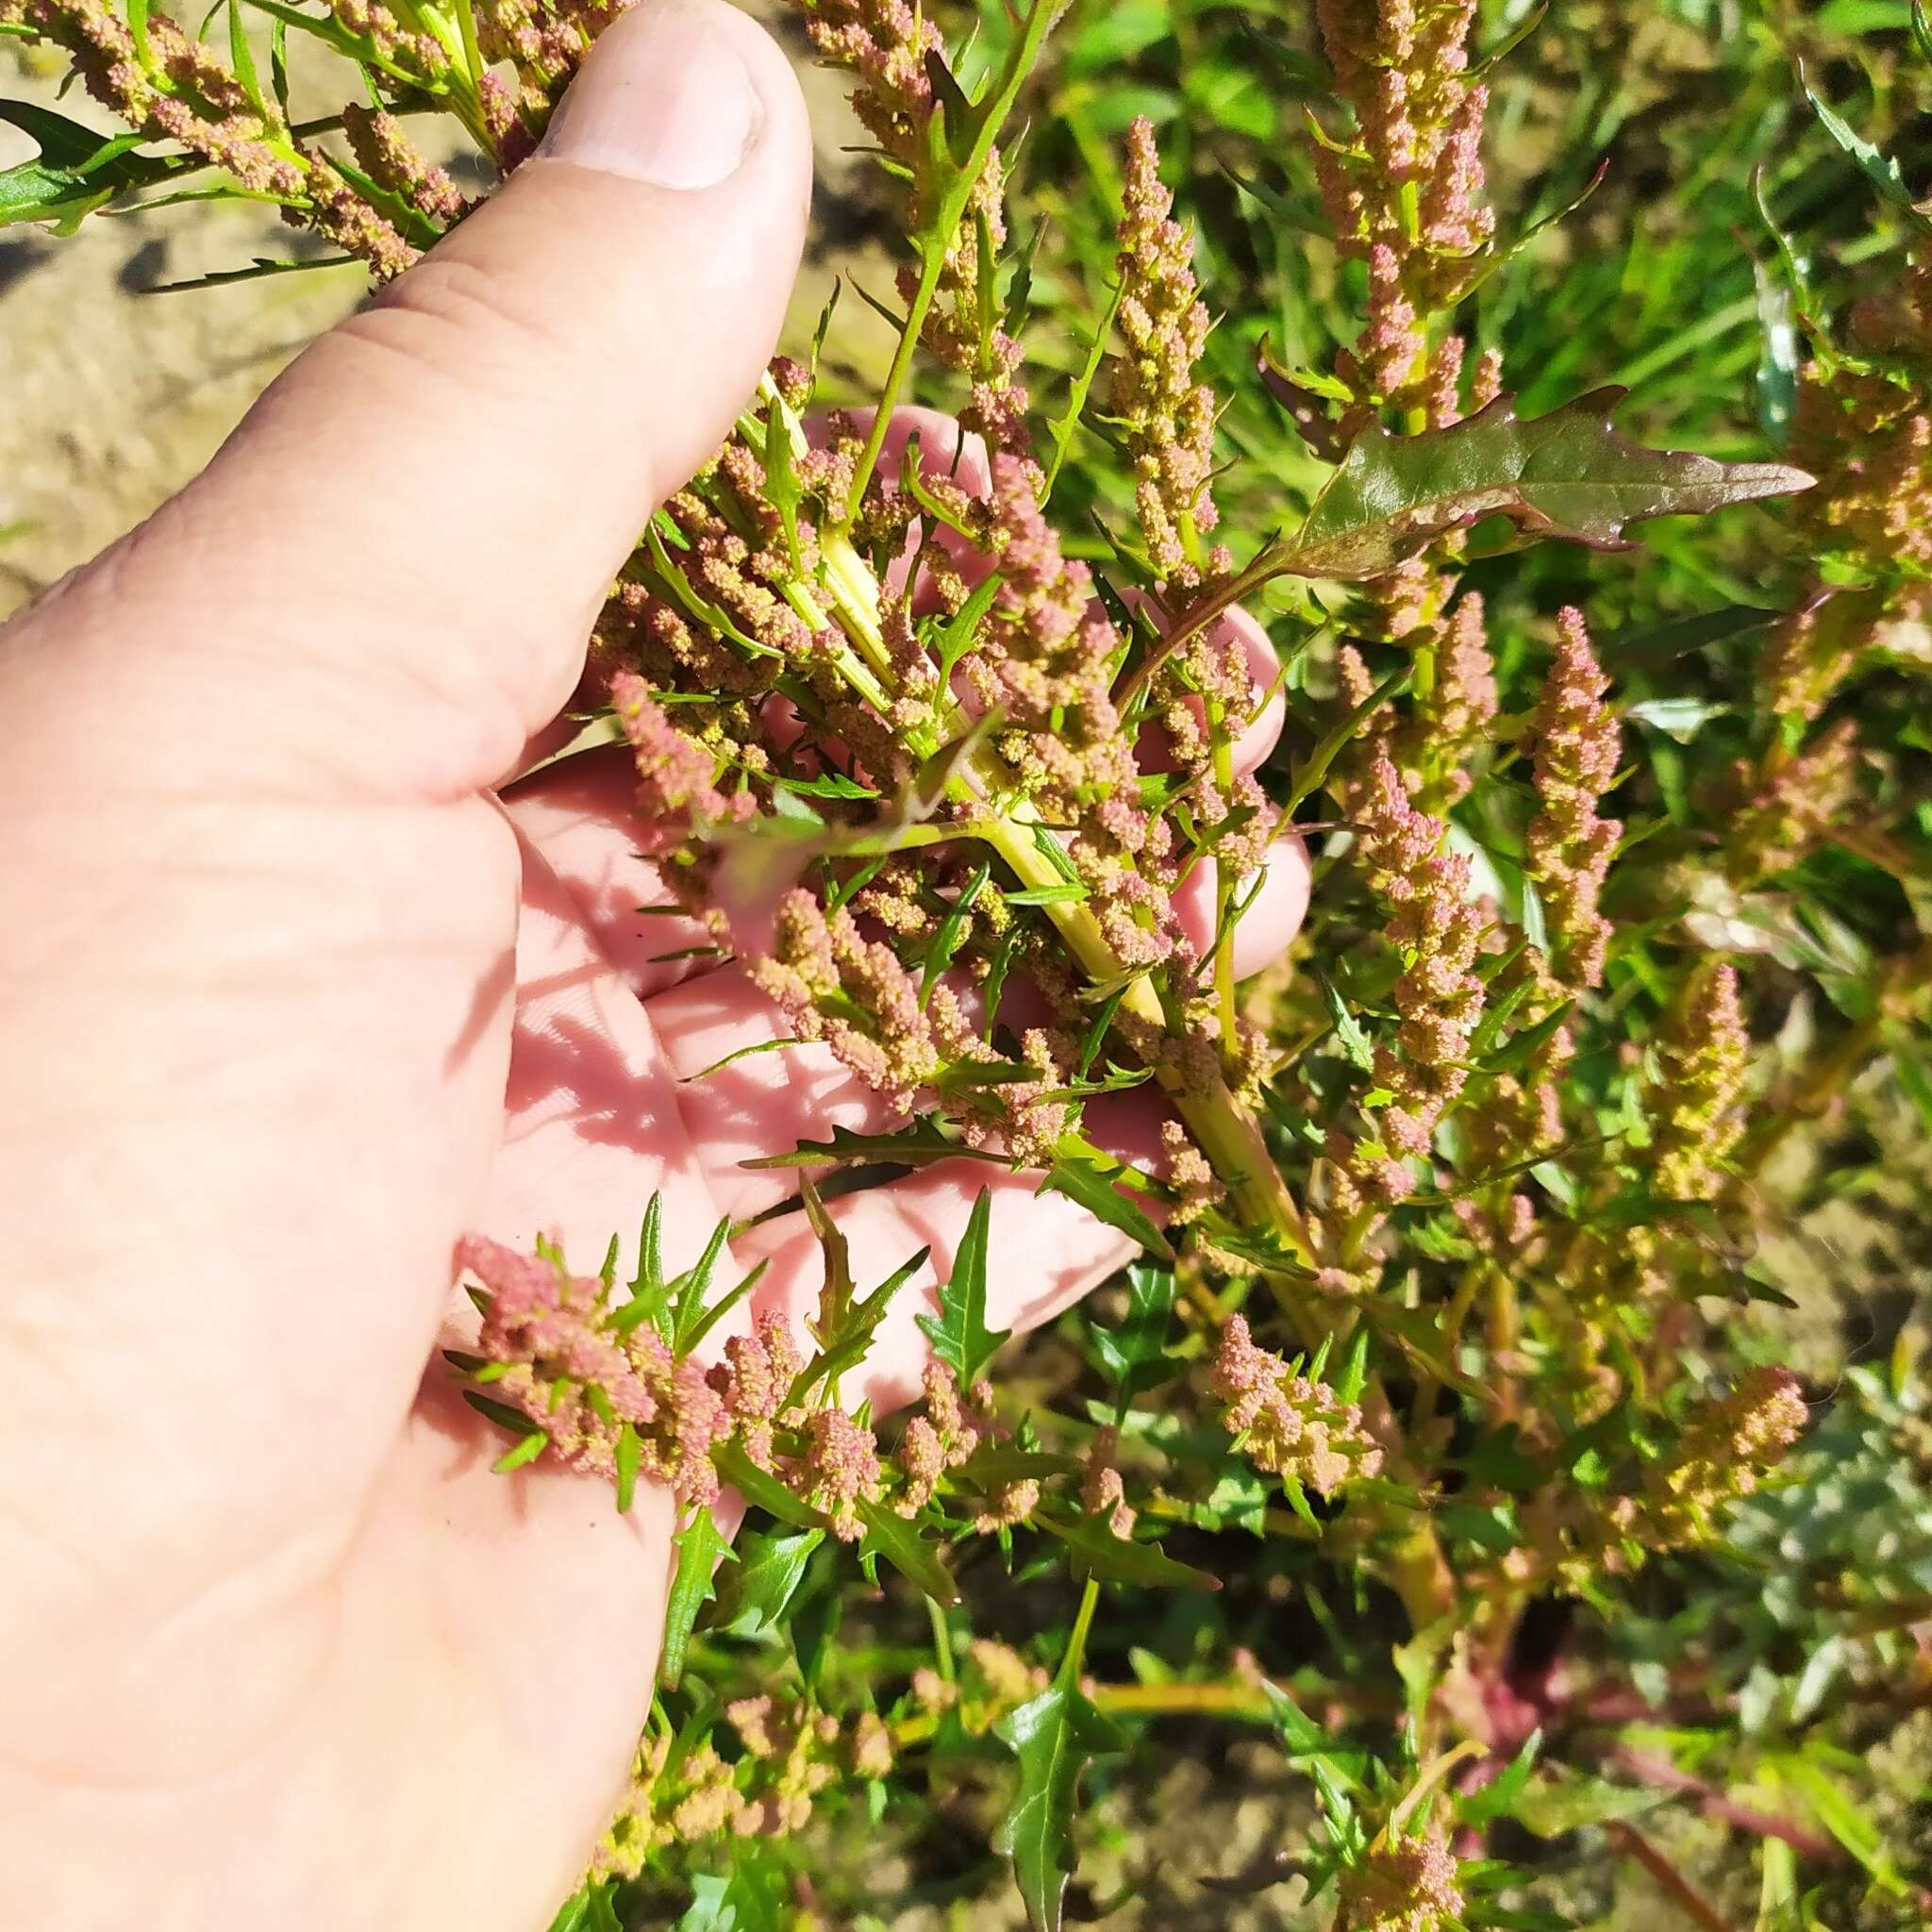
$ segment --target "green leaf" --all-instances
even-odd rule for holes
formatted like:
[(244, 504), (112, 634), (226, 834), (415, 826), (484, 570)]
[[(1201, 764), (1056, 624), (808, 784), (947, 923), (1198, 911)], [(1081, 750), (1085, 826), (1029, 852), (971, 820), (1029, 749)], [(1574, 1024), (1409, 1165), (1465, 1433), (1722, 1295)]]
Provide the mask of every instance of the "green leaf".
[(667, 1607), (659, 1670), (660, 1681), (667, 1688), (675, 1688), (681, 1677), (690, 1641), (702, 1606), (715, 1594), (714, 1571), (726, 1547), (709, 1507), (699, 1507), (674, 1540), (679, 1555)]
[(610, 1315), (608, 1325), (619, 1336), (626, 1335), (648, 1320), (668, 1344), (674, 1335), (668, 1286), (663, 1274), (662, 1250), (662, 1193), (653, 1192), (641, 1224), (638, 1269), (629, 1286), (629, 1298)]
[(820, 1337), (822, 1353), (807, 1364), (798, 1393), (803, 1394), (820, 1382), (831, 1388), (848, 1369), (862, 1361), (893, 1297), (925, 1264), (926, 1247), (909, 1255), (865, 1298), (851, 1303), (827, 1337)]
[(789, 774), (775, 774), (771, 781), (777, 791), (796, 796), (870, 801), (879, 799), (882, 794), (841, 773), (833, 772), (814, 777), (800, 777)]
[(1541, 1729), (1532, 1731), (1510, 1764), (1494, 1780), (1462, 1797), (1456, 1811), (1459, 1823), (1479, 1828), (1510, 1812), (1525, 1788), (1541, 1743)]
[(827, 1519), (800, 1500), (772, 1474), (750, 1461), (740, 1443), (732, 1440), (713, 1449), (712, 1462), (722, 1479), (737, 1490), (746, 1505), (762, 1509), (780, 1522), (803, 1528), (824, 1528)]
[(520, 1439), (525, 1436), (531, 1428), (530, 1419), (521, 1410), (472, 1389), (463, 1391), (464, 1401), (481, 1415)]
[(1668, 1801), (1669, 1793), (1630, 1786), (1620, 1786), (1597, 1777), (1579, 1777), (1560, 1783), (1547, 1783), (1526, 1788), (1518, 1794), (1511, 1812), (1513, 1820), (1540, 1838), (1553, 1838), (1586, 1825), (1617, 1822), (1642, 1815)]
[(794, 1532), (760, 1531), (748, 1533), (739, 1541), (737, 1561), (725, 1574), (713, 1627), (725, 1634), (741, 1638), (759, 1638), (780, 1627), (813, 1555), (824, 1541), (824, 1531), (813, 1528)]
[(1003, 1166), (1009, 1165), (1002, 1157), (986, 1153), (949, 1138), (936, 1117), (924, 1114), (905, 1129), (875, 1135), (858, 1134), (836, 1124), (827, 1141), (805, 1141), (791, 1152), (749, 1160), (741, 1164), (750, 1169), (888, 1163), (919, 1166), (944, 1159), (976, 1158)]
[(501, 1457), (493, 1466), (493, 1473), (501, 1474), (511, 1473), (533, 1462), (549, 1444), (549, 1436), (541, 1428), (526, 1432), (514, 1446)]
[(1075, 1688), (1058, 1684), (1008, 1714), (993, 1728), (1019, 1758), (1020, 1778), (1011, 1802), (994, 1835), (993, 1848), (1010, 1858), (1032, 1932), (1059, 1932), (1065, 1889), (1074, 1868), (1072, 1830), (1080, 1780), (1094, 1756), (1125, 1751), (1129, 1741), (1125, 1733)]
[(1292, 1762), (1312, 1777), (1333, 1829), (1345, 1830), (1355, 1816), (1354, 1794), (1360, 1790), (1368, 1763), (1366, 1754), (1343, 1750), (1335, 1739), (1274, 1684), (1264, 1680), (1263, 1689), (1271, 1705), (1276, 1726)]
[(1148, 1588), (1182, 1589), (1211, 1593), (1220, 1591), (1221, 1581), (1210, 1574), (1170, 1557), (1156, 1544), (1115, 1536), (1104, 1522), (1087, 1517), (1067, 1524), (1045, 1516), (1035, 1515), (1035, 1524), (1067, 1545), (1072, 1554), (1075, 1574), (1094, 1576), (1102, 1581)]
[(991, 607), (1004, 580), (996, 575), (991, 575), (976, 587), (957, 614), (950, 621), (937, 641), (941, 690), (949, 688), (952, 673), (959, 661), (975, 643), (979, 625)]
[(1114, 1186), (1108, 1173), (1095, 1161), (1085, 1157), (1070, 1156), (1056, 1159), (1039, 1191), (1058, 1191), (1082, 1206), (1101, 1221), (1122, 1232), (1157, 1256), (1171, 1262), (1174, 1253), (1164, 1236), (1139, 1208)]
[(1885, 201), (1901, 210), (1922, 233), (1932, 233), (1932, 216), (1913, 200), (1897, 162), (1862, 138), (1814, 92), (1802, 61), (1797, 62), (1797, 74), (1803, 92), (1821, 126)]
[(1346, 1407), (1357, 1403), (1366, 1381), (1370, 1335), (1366, 1325), (1357, 1328), (1340, 1374), (1331, 1381), (1337, 1404)]
[(1533, 1024), (1518, 1031), (1498, 1050), (1482, 1062), (1485, 1071), (1491, 1073), (1517, 1073), (1528, 1066), (1542, 1048), (1570, 1019), (1575, 1002), (1566, 1001)]
[(228, 0), (227, 8), (230, 60), (236, 75), (256, 111), (269, 127), (273, 128), (277, 110), (262, 90), (243, 25), (242, 0)]
[(621, 1424), (615, 1448), (616, 1503), (620, 1513), (628, 1513), (634, 1499), (636, 1480), (641, 1464), (641, 1442), (633, 1424), (627, 1419)]
[(1705, 513), (1725, 506), (1801, 491), (1815, 481), (1804, 472), (1777, 463), (1726, 464), (1698, 454), (1653, 450), (1628, 441), (1613, 431), (1607, 417), (1624, 391), (1603, 388), (1532, 421), (1520, 421), (1507, 395), (1456, 425), (1412, 436), (1393, 436), (1374, 421), (1366, 424), (1312, 506), (1295, 541), (1274, 560), (1279, 568), (1304, 576), (1357, 580), (1384, 575), (1442, 534), (1496, 514), (1507, 517), (1528, 534), (1566, 539), (1602, 549), (1625, 548), (1624, 525), (1660, 515)]
[(1359, 1071), (1366, 1073), (1374, 1071), (1374, 1049), (1367, 1034), (1345, 1004), (1331, 981), (1324, 977), (1320, 982), (1326, 999), (1337, 1041), (1346, 1059)]
[(1844, 1792), (1818, 1764), (1795, 1756), (1777, 1759), (1778, 1772), (1799, 1791), (1818, 1821), (1879, 1886), (1896, 1892), (1906, 1889), (1892, 1864), (1884, 1840), (1869, 1813)]
[(33, 140), (40, 151), (37, 158), (0, 171), (0, 226), (25, 223), (49, 222), (58, 235), (71, 235), (83, 218), (120, 194), (204, 166), (195, 156), (144, 156), (136, 152), (144, 138), (131, 133), (109, 138), (52, 109), (29, 102), (0, 100), (0, 121), (16, 126)]
[(731, 1226), (727, 1218), (717, 1224), (696, 1264), (665, 1285), (664, 1296), (669, 1309), (671, 1331), (669, 1341), (675, 1355), (687, 1356), (718, 1318), (751, 1289), (758, 1275), (756, 1270), (738, 1284), (729, 1296), (710, 1305), (710, 1283)]
[(860, 1553), (882, 1555), (913, 1584), (943, 1607), (960, 1601), (957, 1586), (933, 1547), (921, 1538), (916, 1525), (885, 1506), (861, 1503), (858, 1511), (866, 1528)]
[(936, 981), (951, 963), (963, 938), (973, 907), (991, 877), (991, 863), (990, 859), (982, 862), (940, 924), (927, 953), (922, 975), (921, 999), (924, 1002)]
[(1122, 1320), (1106, 1327), (1091, 1326), (1090, 1341), (1104, 1369), (1114, 1382), (1118, 1397), (1117, 1418), (1123, 1417), (1135, 1395), (1163, 1380), (1170, 1371), (1165, 1345), (1172, 1320), (1175, 1285), (1173, 1271), (1136, 1260), (1127, 1270), (1128, 1307)]
[(935, 1356), (951, 1370), (963, 1389), (970, 1389), (1011, 1331), (992, 1331), (987, 1324), (987, 1270), (991, 1204), (991, 1190), (982, 1189), (974, 1203), (947, 1282), (939, 1288), (941, 1317), (918, 1316), (918, 1325), (931, 1342)]

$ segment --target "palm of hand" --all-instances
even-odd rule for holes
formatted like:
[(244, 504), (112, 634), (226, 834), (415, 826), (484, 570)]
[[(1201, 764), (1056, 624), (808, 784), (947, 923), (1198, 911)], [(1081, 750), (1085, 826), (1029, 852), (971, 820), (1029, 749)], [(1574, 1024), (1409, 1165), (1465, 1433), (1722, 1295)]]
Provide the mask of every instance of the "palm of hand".
[[(661, 1191), (674, 1267), (691, 1258), (716, 1222), (777, 1207), (786, 1185), (740, 1164), (831, 1125), (884, 1126), (880, 1107), (820, 1048), (787, 1047), (691, 1077), (784, 1024), (736, 968), (681, 978), (654, 957), (684, 946), (630, 841), (623, 761), (573, 760), (499, 803), (490, 789), (571, 691), (592, 606), (648, 506), (716, 444), (771, 347), (800, 235), (806, 133), (788, 72), (748, 24), (725, 11), (708, 22), (743, 60), (764, 105), (758, 142), (723, 187), (673, 195), (571, 166), (532, 167), (377, 308), (318, 346), (274, 390), (215, 467), (143, 529), (12, 627), (0, 666), (18, 749), (0, 775), (8, 907), (0, 951), (10, 1275), (0, 1294), (0, 1356), (12, 1367), (1, 1427), (0, 1920), (68, 1924), (533, 1927), (569, 1888), (623, 1780), (654, 1678), (672, 1526), (668, 1498), (646, 1490), (625, 1519), (600, 1487), (541, 1467), (494, 1476), (499, 1444), (432, 1372), (457, 1237), (475, 1226), (522, 1245), (544, 1230), (583, 1261)], [(841, 1205), (860, 1279), (931, 1249), (854, 1391), (885, 1410), (915, 1391), (924, 1344), (914, 1324), (990, 1173), (997, 1326), (1037, 1323), (1120, 1264), (1120, 1238), (1022, 1176), (941, 1166)], [(741, 1237), (737, 1259), (770, 1258), (758, 1304), (806, 1309), (818, 1289), (816, 1242), (792, 1212)], [(1291, 931), (1307, 879), (1293, 865), (1244, 940), (1251, 964)], [(686, 314), (664, 314), (653, 263), (694, 259)], [(639, 240), (621, 272), (582, 243), (620, 219)], [(1153, 1130), (1129, 1106), (1111, 1130), (1134, 1146)], [(659, 372), (650, 388), (611, 378), (642, 361)], [(375, 452), (383, 489), (358, 498)], [(506, 475), (504, 444), (535, 450)]]

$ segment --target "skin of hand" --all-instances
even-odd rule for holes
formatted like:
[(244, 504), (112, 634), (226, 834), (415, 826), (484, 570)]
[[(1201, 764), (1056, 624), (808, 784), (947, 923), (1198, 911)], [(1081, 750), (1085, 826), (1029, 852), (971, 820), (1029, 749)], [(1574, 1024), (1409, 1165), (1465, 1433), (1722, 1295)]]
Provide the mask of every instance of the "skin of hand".
[[(603, 1486), (541, 1467), (495, 1476), (500, 1443), (433, 1373), (459, 1235), (556, 1236), (584, 1268), (662, 1191), (671, 1266), (688, 1264), (716, 1223), (781, 1206), (784, 1183), (740, 1164), (833, 1124), (884, 1125), (876, 1103), (819, 1047), (790, 1047), (692, 1076), (785, 1024), (735, 966), (699, 974), (660, 958), (688, 943), (626, 830), (632, 789), (622, 758), (574, 758), (499, 796), (577, 685), (591, 619), (649, 511), (718, 446), (774, 346), (806, 228), (811, 145), (785, 57), (724, 0), (646, 0), (599, 42), (534, 161), (378, 301), (311, 347), (267, 392), (207, 472), (150, 521), (0, 631), (0, 1214), (9, 1249), (0, 1304), (0, 1925), (536, 1930), (575, 1883), (619, 1793), (651, 1695), (670, 1553), (669, 1499), (645, 1490), (624, 1518)], [(1120, 1238), (1025, 1176), (960, 1161), (840, 1204), (861, 1282), (931, 1248), (857, 1388), (882, 1410), (913, 1397), (924, 1357), (914, 1317), (946, 1272), (974, 1194), (991, 1180), (994, 1322), (1026, 1327), (1064, 1307), (1124, 1258)], [(769, 1258), (758, 1304), (806, 1311), (819, 1286), (817, 1248), (797, 1212), (780, 1212), (733, 1241), (738, 1264)], [(1247, 971), (1291, 936), (1307, 895), (1299, 846), (1282, 846), (1241, 938)], [(1105, 1129), (1129, 1152), (1154, 1141), (1153, 1114), (1123, 1107)], [(1241, 747), (1245, 764), (1266, 755), (1278, 717)]]

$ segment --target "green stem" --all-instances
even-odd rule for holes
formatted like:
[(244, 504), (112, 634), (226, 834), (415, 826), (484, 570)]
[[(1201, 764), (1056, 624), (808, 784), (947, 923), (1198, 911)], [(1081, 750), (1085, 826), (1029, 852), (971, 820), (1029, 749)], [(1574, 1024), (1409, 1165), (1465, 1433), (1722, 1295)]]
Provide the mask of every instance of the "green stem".
[(979, 101), (966, 108), (962, 118), (973, 130), (973, 140), (963, 158), (950, 145), (956, 133), (945, 107), (937, 106), (925, 130), (929, 149), (916, 172), (915, 207), (931, 211), (920, 224), (921, 278), (891, 368), (877, 402), (875, 416), (848, 496), (844, 518), (847, 528), (856, 520), (908, 375), (917, 343), (944, 272), (947, 255), (958, 237), (998, 136), (1023, 85), (1037, 64), (1042, 42), (1060, 9), (1058, 0), (1034, 0), (994, 81)]
[(944, 271), (946, 249), (942, 242), (927, 242), (923, 255), (921, 275), (876, 406), (868, 438), (857, 465), (842, 519), (846, 528), (857, 519), (908, 376), (923, 328)]
[(1063, 1690), (1077, 1687), (1089, 1633), (1099, 1597), (1100, 1585), (1097, 1578), (1090, 1574), (1086, 1581), (1081, 1601), (1056, 1679), (1057, 1686)]

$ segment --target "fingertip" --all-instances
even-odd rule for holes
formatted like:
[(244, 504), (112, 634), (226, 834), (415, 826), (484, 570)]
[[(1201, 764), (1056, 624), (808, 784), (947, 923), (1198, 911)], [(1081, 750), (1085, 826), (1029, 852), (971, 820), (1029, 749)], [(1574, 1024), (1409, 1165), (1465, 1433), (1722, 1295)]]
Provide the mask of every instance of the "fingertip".
[(1224, 612), (1221, 621), (1224, 635), (1238, 641), (1245, 652), (1251, 679), (1259, 702), (1255, 715), (1231, 748), (1231, 765), (1238, 775), (1257, 770), (1277, 744), (1286, 720), (1285, 693), (1280, 688), (1280, 660), (1263, 625), (1243, 608), (1237, 604)]
[(1235, 927), (1232, 950), (1233, 974), (1240, 980), (1269, 967), (1291, 945), (1305, 921), (1310, 898), (1311, 871), (1304, 839), (1291, 834), (1277, 838), (1268, 846), (1258, 891)]
[[(1254, 874), (1242, 881), (1241, 893), (1254, 892), (1235, 924), (1232, 941), (1232, 967), (1237, 979), (1253, 975), (1273, 962), (1291, 943), (1307, 914), (1312, 877), (1304, 840), (1292, 833), (1276, 838), (1267, 849), (1257, 883)], [(1197, 953), (1205, 955), (1215, 941), (1219, 869), (1214, 859), (1200, 860), (1176, 890), (1172, 900), (1183, 931)]]

